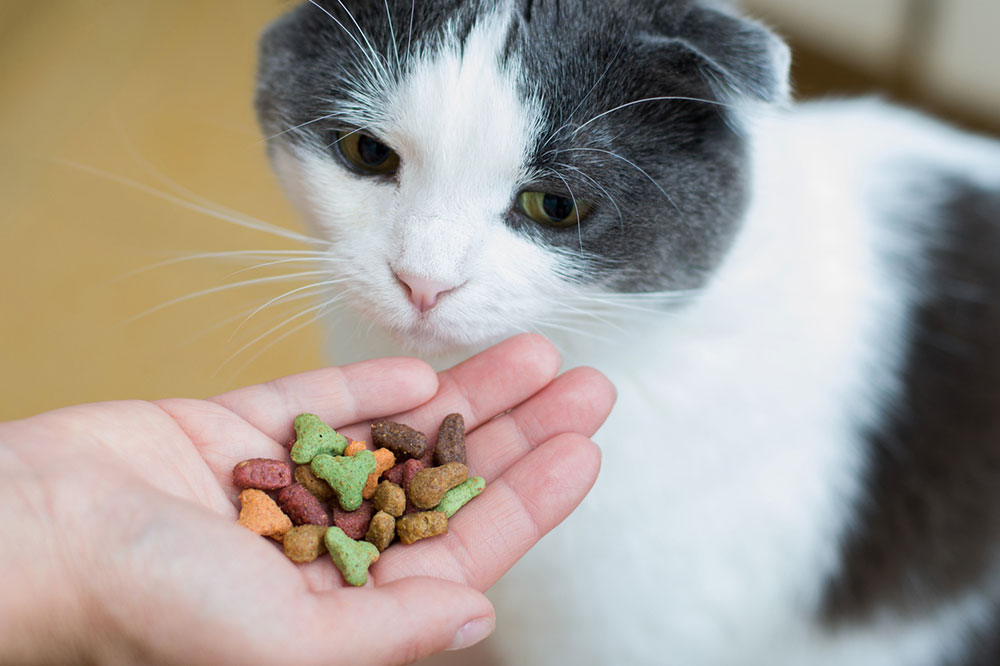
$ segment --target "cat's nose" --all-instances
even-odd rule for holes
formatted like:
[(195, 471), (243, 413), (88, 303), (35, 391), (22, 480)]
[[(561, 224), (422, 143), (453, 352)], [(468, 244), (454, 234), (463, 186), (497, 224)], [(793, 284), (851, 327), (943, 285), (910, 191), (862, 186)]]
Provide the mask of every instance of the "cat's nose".
[(409, 291), (409, 299), (422, 314), (434, 308), (441, 295), (454, 289), (455, 285), (428, 279), (404, 272), (396, 273), (397, 278)]

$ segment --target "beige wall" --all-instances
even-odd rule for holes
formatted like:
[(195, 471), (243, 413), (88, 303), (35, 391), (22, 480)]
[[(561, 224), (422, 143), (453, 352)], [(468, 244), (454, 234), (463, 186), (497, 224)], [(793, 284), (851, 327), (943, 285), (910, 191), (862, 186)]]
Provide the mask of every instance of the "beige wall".
[(128, 277), (128, 273), (182, 253), (244, 249), (298, 249), (300, 243), (242, 229), (174, 205), (111, 180), (63, 165), (68, 160), (145, 183), (163, 192), (169, 188), (150, 167), (212, 201), (296, 230), (298, 223), (270, 175), (251, 109), (256, 36), (263, 25), (290, 4), (273, 0), (210, 1), (190, 0), (0, 0), (0, 304), (0, 366), (2, 373), (0, 419), (16, 417), (70, 403), (123, 397), (206, 396), (229, 387), (315, 367), (320, 361), (318, 336), (312, 327), (285, 339), (242, 368), (268, 340), (264, 339), (223, 366), (227, 358), (294, 310), (266, 310), (230, 339), (239, 319), (213, 329), (224, 320), (300, 283), (278, 283), (199, 298), (130, 323), (127, 319), (172, 298), (232, 281), (266, 275), (266, 270), (229, 276), (247, 263), (199, 262), (179, 264)]

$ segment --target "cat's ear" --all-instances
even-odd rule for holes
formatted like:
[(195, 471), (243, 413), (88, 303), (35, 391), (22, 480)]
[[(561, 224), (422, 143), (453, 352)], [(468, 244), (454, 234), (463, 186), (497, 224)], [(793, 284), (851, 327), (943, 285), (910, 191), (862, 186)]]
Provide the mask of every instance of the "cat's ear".
[(667, 59), (674, 69), (680, 67), (693, 67), (696, 73), (718, 97), (725, 100), (748, 99), (769, 103), (783, 103), (790, 98), (789, 72), (791, 60), (790, 50), (783, 41), (764, 26), (754, 21), (715, 9), (696, 7), (679, 16), (673, 12), (660, 11), (654, 23), (658, 33), (644, 36), (644, 41), (658, 52), (658, 60)]

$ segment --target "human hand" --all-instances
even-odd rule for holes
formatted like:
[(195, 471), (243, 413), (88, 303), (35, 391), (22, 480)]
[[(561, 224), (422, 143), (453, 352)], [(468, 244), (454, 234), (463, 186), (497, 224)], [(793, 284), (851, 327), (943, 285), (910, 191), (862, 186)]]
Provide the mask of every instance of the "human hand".
[[(439, 375), (414, 359), (383, 359), (311, 372), (232, 392), (204, 401), (115, 402), (67, 408), (0, 426), (0, 586), (0, 663), (67, 662), (185, 664), (404, 664), (446, 648), (467, 646), (493, 630), (493, 610), (482, 593), (579, 503), (596, 478), (600, 453), (588, 439), (608, 415), (615, 392), (595, 370), (577, 369), (555, 378), (560, 359), (550, 344), (538, 337), (519, 335)], [(487, 490), (449, 521), (449, 534), (409, 546), (389, 548), (372, 568), (365, 588), (347, 588), (328, 557), (306, 565), (291, 564), (274, 544), (234, 524), (238, 513), (231, 475), (234, 464), (251, 457), (288, 458), (283, 444), (293, 436), (291, 421), (300, 412), (312, 412), (354, 439), (368, 439), (367, 420), (390, 416), (433, 435), (443, 415), (457, 411), (466, 416), (469, 470), (487, 479)]]

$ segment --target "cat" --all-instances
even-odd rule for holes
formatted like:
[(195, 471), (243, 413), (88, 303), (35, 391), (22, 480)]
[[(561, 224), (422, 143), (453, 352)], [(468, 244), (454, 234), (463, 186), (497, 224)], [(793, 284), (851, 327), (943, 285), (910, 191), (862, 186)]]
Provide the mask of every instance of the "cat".
[(314, 232), (330, 242), (328, 270), (357, 312), (327, 317), (329, 355), (337, 362), (401, 351), (442, 359), (462, 356), (519, 331), (542, 330), (561, 348), (567, 363), (595, 365), (616, 383), (619, 402), (598, 439), (604, 449), (602, 475), (584, 505), (491, 591), (499, 619), (490, 658), (504, 664), (983, 666), (1000, 663), (997, 548), (1000, 541), (1000, 146), (874, 99), (793, 103), (789, 83), (790, 51), (779, 37), (726, 2), (703, 0), (317, 0), (297, 6), (270, 26), (262, 38), (256, 105), (279, 179)]

